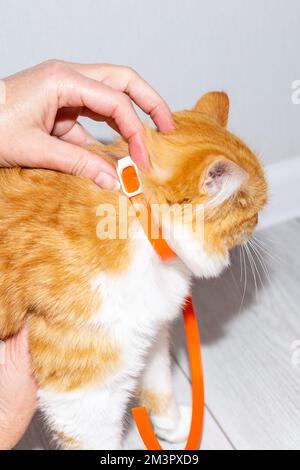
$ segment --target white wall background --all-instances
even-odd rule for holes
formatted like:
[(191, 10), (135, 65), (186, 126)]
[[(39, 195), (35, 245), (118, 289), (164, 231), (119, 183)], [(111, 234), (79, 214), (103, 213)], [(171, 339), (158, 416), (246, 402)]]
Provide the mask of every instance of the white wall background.
[[(51, 57), (83, 62), (106, 62), (127, 64), (135, 68), (160, 91), (174, 110), (192, 105), (202, 92), (212, 89), (225, 89), (231, 97), (231, 128), (244, 138), (262, 155), (265, 162), (273, 162), (300, 154), (300, 105), (291, 104), (291, 83), (300, 78), (300, 0), (78, 0), (0, 0), (0, 76), (4, 76)], [(97, 136), (109, 137), (109, 131), (96, 124), (89, 126)]]

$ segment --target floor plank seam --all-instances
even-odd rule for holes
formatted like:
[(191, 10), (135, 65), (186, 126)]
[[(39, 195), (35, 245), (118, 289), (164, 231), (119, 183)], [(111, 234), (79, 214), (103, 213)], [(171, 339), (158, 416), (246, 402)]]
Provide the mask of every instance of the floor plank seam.
[[(212, 411), (209, 407), (205, 401), (205, 406), (207, 410), (210, 414), (217, 426), (223, 434), (226, 439), (231, 446), (233, 451), (238, 449), (236, 447), (226, 432), (223, 428), (221, 424), (216, 417)], [(190, 384), (191, 386), (191, 381), (189, 376), (184, 369), (185, 368), (182, 368), (176, 357), (172, 354), (172, 357), (174, 361), (186, 378)]]

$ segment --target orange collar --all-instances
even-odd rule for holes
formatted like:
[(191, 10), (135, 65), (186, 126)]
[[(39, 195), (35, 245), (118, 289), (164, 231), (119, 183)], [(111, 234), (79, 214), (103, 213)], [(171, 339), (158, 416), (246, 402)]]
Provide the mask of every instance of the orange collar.
[[(186, 445), (185, 450), (195, 450), (199, 449), (203, 430), (204, 408), (204, 385), (202, 364), (200, 335), (191, 296), (186, 299), (183, 311), (191, 373), (193, 410), (189, 436)], [(153, 238), (151, 230), (155, 223), (152, 216), (150, 207), (142, 191), (142, 183), (138, 173), (138, 169), (131, 157), (127, 156), (119, 160), (117, 170), (121, 186), (124, 193), (129, 199), (142, 226), (148, 238), (154, 249), (163, 261), (167, 261), (177, 256), (164, 239), (159, 229), (159, 237)], [(132, 413), (142, 439), (148, 450), (163, 450), (160, 445), (153, 431), (146, 409), (143, 407), (133, 408)]]
[(177, 256), (175, 252), (170, 247), (163, 237), (160, 227), (156, 232), (156, 237), (151, 236), (153, 232), (152, 228), (156, 225), (151, 213), (151, 209), (142, 191), (142, 183), (139, 175), (137, 166), (129, 156), (119, 159), (117, 171), (123, 192), (129, 199), (134, 208), (136, 214), (147, 237), (156, 252), (163, 261), (167, 261)]

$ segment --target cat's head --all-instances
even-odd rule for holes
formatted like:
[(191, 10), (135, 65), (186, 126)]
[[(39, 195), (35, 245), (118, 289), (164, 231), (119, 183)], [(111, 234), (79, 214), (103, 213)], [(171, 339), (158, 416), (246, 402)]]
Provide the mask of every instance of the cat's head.
[[(219, 92), (213, 92), (204, 95), (191, 110), (174, 113), (175, 130), (167, 134), (159, 133), (147, 127), (146, 140), (152, 164), (152, 168), (149, 174), (144, 175), (145, 190), (151, 199), (169, 206), (186, 207), (191, 204), (195, 209), (183, 233), (179, 236), (173, 237), (168, 228), (167, 237), (177, 253), (196, 275), (206, 277), (218, 275), (229, 262), (229, 250), (235, 246), (244, 243), (252, 234), (257, 224), (259, 212), (267, 202), (267, 185), (263, 169), (257, 157), (246, 144), (227, 130), (229, 103), (227, 94)], [(195, 223), (203, 223), (203, 232), (195, 229)], [(176, 225), (176, 215), (171, 221)]]

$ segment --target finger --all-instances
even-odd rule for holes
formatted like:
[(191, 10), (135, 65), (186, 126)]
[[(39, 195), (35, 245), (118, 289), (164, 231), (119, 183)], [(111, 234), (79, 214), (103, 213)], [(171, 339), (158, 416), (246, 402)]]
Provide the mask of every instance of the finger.
[(130, 68), (122, 66), (118, 66), (105, 64), (76, 64), (72, 63), (71, 66), (80, 73), (88, 77), (99, 81), (119, 91), (127, 93), (132, 100), (146, 113), (150, 115), (160, 131), (167, 132), (174, 130), (174, 124), (171, 112), (165, 100), (154, 90), (150, 84), (146, 81), (136, 72)]
[(124, 90), (130, 97), (143, 111), (149, 115), (156, 125), (159, 130), (163, 132), (170, 132), (174, 130), (174, 125), (172, 116), (169, 107), (159, 94), (143, 79), (136, 73), (132, 71), (132, 77), (129, 76), (126, 88)]
[(78, 107), (76, 108), (63, 108), (59, 109), (56, 115), (55, 121), (51, 133), (56, 136), (60, 137), (69, 131), (73, 126), (76, 123), (77, 119), (80, 114), (82, 107)]
[(113, 129), (120, 134), (120, 131), (115, 123), (112, 119), (98, 114), (94, 112), (83, 106), (82, 107), (72, 108), (63, 108), (58, 111), (56, 117), (54, 126), (51, 133), (56, 136), (59, 137), (71, 130), (71, 129), (76, 122), (79, 116), (87, 117), (95, 121), (100, 122), (105, 122)]
[(119, 187), (118, 179), (115, 168), (108, 162), (102, 159), (97, 155), (83, 148), (61, 140), (55, 137), (42, 133), (31, 141), (36, 144), (32, 147), (31, 158), (29, 162), (27, 157), (25, 166), (35, 168), (42, 168), (51, 169), (74, 175), (81, 176), (89, 178), (104, 189), (113, 190)]
[(84, 107), (82, 107), (79, 115), (85, 117), (87, 117), (95, 121), (100, 122), (104, 122), (119, 134), (121, 134), (120, 130), (112, 118), (108, 118), (100, 115), (91, 111)]
[(59, 107), (73, 107), (84, 106), (92, 111), (105, 117), (113, 120), (120, 131), (121, 135), (127, 140), (132, 157), (136, 163), (144, 168), (148, 166), (148, 155), (143, 141), (144, 129), (142, 124), (129, 98), (124, 94), (94, 80), (87, 78), (82, 75), (74, 73), (59, 89)]
[(76, 122), (70, 127), (57, 127), (52, 134), (57, 137), (66, 142), (83, 147), (92, 144), (96, 144), (97, 140), (78, 122)]

